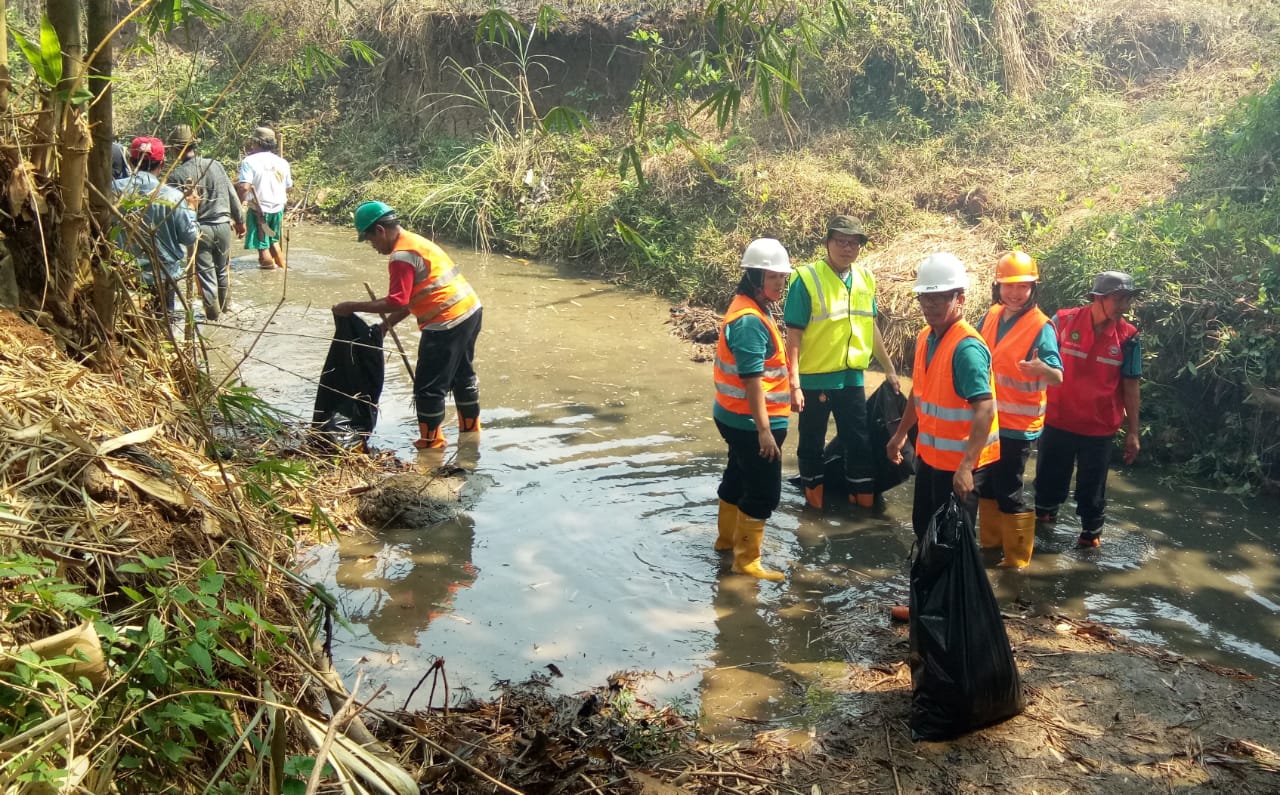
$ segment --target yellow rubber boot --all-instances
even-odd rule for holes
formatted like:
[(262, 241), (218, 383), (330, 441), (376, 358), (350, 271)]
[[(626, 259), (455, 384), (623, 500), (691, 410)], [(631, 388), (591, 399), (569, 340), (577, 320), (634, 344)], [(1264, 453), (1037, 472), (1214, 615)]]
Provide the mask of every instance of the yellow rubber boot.
[(1005, 514), (1003, 545), (1004, 558), (998, 565), (1005, 568), (1022, 568), (1028, 565), (1033, 554), (1035, 538), (1035, 512), (1027, 512), (1018, 514)]
[(1006, 515), (1000, 512), (997, 500), (984, 498), (978, 500), (978, 525), (979, 547), (985, 549), (1002, 547), (1004, 535), (1004, 519)]
[(812, 487), (805, 487), (804, 491), (808, 505), (813, 508), (819, 510), (823, 510), (824, 490), (824, 486), (822, 483)]
[(458, 419), (459, 433), (479, 433), (481, 429), (480, 417), (469, 418), (463, 417), (459, 414)]
[(763, 569), (760, 563), (761, 548), (763, 537), (765, 520), (753, 518), (739, 511), (734, 544), (734, 558), (732, 572), (781, 583), (785, 578), (784, 573)]
[(734, 541), (739, 513), (737, 506), (719, 499), (718, 522), (718, 536), (714, 545), (715, 551), (725, 551), (734, 549)]
[(420, 438), (413, 441), (413, 446), (419, 450), (428, 449), (442, 449), (446, 447), (446, 441), (441, 433), (440, 426), (436, 426), (433, 430), (427, 423), (419, 423)]

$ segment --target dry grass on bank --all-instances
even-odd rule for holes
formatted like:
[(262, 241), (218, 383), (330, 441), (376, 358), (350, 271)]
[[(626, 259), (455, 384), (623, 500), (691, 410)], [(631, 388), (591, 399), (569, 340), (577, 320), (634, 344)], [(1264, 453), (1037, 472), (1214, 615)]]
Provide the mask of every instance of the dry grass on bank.
[[(63, 745), (81, 749), (80, 791), (105, 792), (124, 771), (114, 769), (122, 754), (132, 754), (131, 721), (139, 671), (119, 666), (118, 648), (108, 653), (86, 616), (91, 614), (124, 637), (132, 624), (169, 628), (150, 640), (156, 650), (193, 632), (192, 623), (216, 619), (185, 607), (175, 587), (201, 592), (201, 567), (211, 563), (226, 585), (218, 591), (218, 606), (233, 602), (278, 628), (288, 642), (261, 629), (218, 629), (220, 646), (251, 664), (216, 665), (216, 679), (191, 678), (191, 688), (217, 688), (240, 726), (267, 726), (260, 709), (281, 709), (283, 750), (314, 756), (316, 726), (324, 734), (331, 684), (326, 661), (310, 644), (312, 617), (302, 607), (304, 591), (289, 573), (293, 547), (286, 528), (313, 520), (315, 504), (331, 506), (330, 519), (344, 521), (342, 493), (376, 474), (374, 465), (355, 457), (340, 475), (306, 486), (277, 481), (273, 486), (274, 506), (267, 508), (246, 498), (246, 466), (258, 457), (252, 438), (221, 438), (217, 444), (232, 461), (212, 461), (200, 453), (211, 436), (185, 404), (164, 369), (167, 357), (140, 345), (110, 373), (97, 373), (66, 357), (55, 339), (6, 310), (0, 311), (0, 554), (10, 559), (53, 562), (53, 578), (27, 572), (28, 563), (7, 567), (0, 581), (0, 610), (10, 618), (0, 628), (0, 671), (13, 672), (27, 649), (67, 676), (64, 693), (46, 695), (63, 706), (18, 747), (0, 747), (0, 790), (11, 791), (12, 777), (34, 765), (66, 766)], [(200, 790), (227, 753), (228, 772), (253, 768), (257, 755), (195, 746), (174, 783), (177, 792)], [(139, 559), (167, 559), (156, 578), (138, 571)], [(16, 721), (30, 703), (8, 700), (3, 719)], [(39, 597), (46, 590), (81, 594), (83, 599)], [(55, 661), (74, 652), (85, 656), (81, 662)], [(258, 650), (275, 649), (264, 669)], [(161, 705), (176, 692), (170, 692), (137, 712)], [(137, 591), (139, 603), (123, 597), (127, 587)]]

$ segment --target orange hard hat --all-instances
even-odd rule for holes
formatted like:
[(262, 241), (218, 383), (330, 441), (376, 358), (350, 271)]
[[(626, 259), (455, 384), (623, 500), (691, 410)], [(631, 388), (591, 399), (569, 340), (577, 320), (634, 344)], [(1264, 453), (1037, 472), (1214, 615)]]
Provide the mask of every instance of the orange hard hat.
[(1001, 257), (996, 266), (995, 277), (996, 283), (1021, 283), (1038, 281), (1039, 277), (1038, 267), (1035, 259), (1025, 252), (1014, 250)]

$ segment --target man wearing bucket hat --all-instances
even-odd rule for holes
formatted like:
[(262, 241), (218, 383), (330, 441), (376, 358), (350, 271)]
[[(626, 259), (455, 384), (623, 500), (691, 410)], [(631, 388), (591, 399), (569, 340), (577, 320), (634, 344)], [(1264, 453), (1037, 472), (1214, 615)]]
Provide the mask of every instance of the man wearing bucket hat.
[(177, 153), (179, 163), (169, 174), (168, 183), (196, 196), (199, 238), (196, 256), (196, 273), (205, 315), (208, 320), (216, 320), (227, 307), (229, 300), (229, 265), (232, 228), (239, 237), (245, 234), (244, 216), (241, 203), (223, 166), (218, 161), (197, 155), (197, 141), (189, 124), (178, 124), (170, 131), (168, 143)]
[(293, 186), (289, 162), (276, 153), (278, 142), (275, 132), (270, 127), (260, 126), (253, 131), (247, 145), (248, 153), (240, 165), (236, 186), (240, 200), (245, 204), (249, 221), (245, 241), (245, 249), (257, 251), (259, 264), (262, 269), (269, 270), (286, 267), (280, 241), (288, 189)]
[(768, 311), (782, 296), (792, 269), (787, 251), (777, 239), (759, 237), (748, 245), (739, 261), (743, 273), (733, 299), (722, 321), (714, 364), (714, 421), (728, 448), (727, 462), (719, 488), (718, 537), (713, 547), (718, 551), (733, 551), (732, 572), (770, 581), (783, 581), (785, 574), (762, 568), (760, 561), (765, 523), (779, 504), (781, 491), (781, 447), (787, 433), (791, 404), (785, 343)]
[(850, 504), (873, 507), (875, 466), (869, 441), (863, 373), (874, 355), (896, 391), (899, 385), (895, 369), (884, 348), (876, 321), (876, 283), (870, 269), (854, 264), (867, 240), (860, 219), (842, 214), (828, 221), (824, 259), (798, 268), (792, 276), (784, 310), (787, 333), (787, 354), (791, 369), (790, 384), (793, 410), (799, 412), (797, 457), (801, 481), (809, 507), (822, 510), (824, 497), (825, 440), (829, 418), (834, 416), (837, 433), (844, 447), (845, 480)]
[(414, 380), (414, 390), (419, 436), (413, 443), (415, 448), (443, 450), (447, 444), (441, 429), (446, 411), (447, 393), (453, 392), (460, 433), (478, 435), (481, 429), (478, 380), (474, 367), (475, 342), (481, 329), (482, 307), (478, 296), (448, 254), (430, 240), (402, 228), (394, 209), (380, 201), (367, 201), (358, 206), (353, 218), (359, 241), (367, 241), (380, 254), (388, 257), (389, 289), (386, 297), (371, 300), (340, 302), (331, 308), (335, 315), (344, 316), (359, 312), (385, 314), (385, 330), (413, 313), (421, 331)]
[(1054, 523), (1059, 508), (1066, 499), (1074, 468), (1076, 477), (1076, 512), (1082, 522), (1077, 548), (1098, 548), (1105, 517), (1107, 477), (1114, 437), (1122, 425), (1126, 428), (1123, 462), (1133, 463), (1140, 451), (1140, 401), (1141, 349), (1137, 328), (1124, 317), (1139, 292), (1129, 274), (1107, 270), (1095, 276), (1087, 305), (1058, 311), (1053, 318), (1064, 368), (1062, 385), (1048, 388), (1045, 427), (1040, 442), (1035, 481), (1035, 509), (1038, 522)]

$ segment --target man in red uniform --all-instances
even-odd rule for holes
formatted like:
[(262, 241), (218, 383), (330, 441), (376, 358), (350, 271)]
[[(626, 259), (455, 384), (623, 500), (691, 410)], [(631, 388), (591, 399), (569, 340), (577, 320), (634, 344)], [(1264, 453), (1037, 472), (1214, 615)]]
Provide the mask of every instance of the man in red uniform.
[(1076, 545), (1081, 548), (1098, 547), (1105, 518), (1106, 481), (1114, 436), (1123, 424), (1126, 428), (1124, 463), (1133, 463), (1139, 454), (1141, 352), (1137, 328), (1124, 318), (1138, 292), (1130, 275), (1115, 270), (1096, 275), (1087, 306), (1061, 310), (1053, 317), (1064, 368), (1062, 385), (1048, 388), (1046, 423), (1040, 442), (1035, 481), (1035, 508), (1038, 521), (1052, 523), (1067, 494), (1073, 472), (1076, 468), (1076, 510), (1083, 528)]
[(395, 211), (383, 202), (371, 201), (358, 206), (354, 219), (360, 242), (367, 240), (379, 254), (388, 255), (390, 285), (387, 297), (374, 300), (341, 302), (331, 307), (334, 315), (343, 316), (359, 312), (384, 314), (388, 329), (412, 313), (421, 331), (414, 387), (420, 438), (413, 442), (417, 449), (443, 449), (447, 444), (441, 433), (448, 392), (453, 392), (460, 433), (480, 432), (478, 380), (474, 368), (475, 343), (481, 328), (482, 309), (478, 296), (447, 254), (430, 240), (401, 228)]

